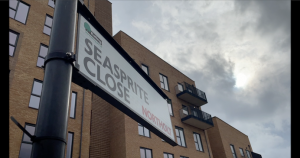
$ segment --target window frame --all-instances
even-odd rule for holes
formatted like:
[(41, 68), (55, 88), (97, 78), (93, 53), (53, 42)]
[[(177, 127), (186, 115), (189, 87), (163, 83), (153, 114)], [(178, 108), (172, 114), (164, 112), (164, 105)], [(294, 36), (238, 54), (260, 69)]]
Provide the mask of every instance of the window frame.
[[(230, 144), (230, 149), (232, 153), (232, 155), (235, 155), (235, 156), (233, 156), (233, 158), (237, 158), (236, 151), (235, 151), (234, 145)], [(231, 147), (233, 148), (231, 149)], [(233, 149), (233, 151), (232, 150)], [(233, 153), (234, 152), (234, 153)]]
[[(246, 150), (246, 155), (247, 155), (247, 158), (251, 158), (251, 155), (249, 150), (244, 149)], [(248, 156), (248, 153), (249, 153), (249, 156)], [(249, 156), (250, 156), (250, 157)]]
[(37, 81), (35, 82), (40, 82), (42, 85), (42, 87), (43, 88), (43, 81), (39, 80), (34, 78), (34, 80), (32, 86), (31, 92), (29, 100), (28, 107), (31, 108), (38, 110), (39, 108), (31, 107), (30, 104), (30, 100), (32, 99), (30, 99), (32, 95), (40, 98), (39, 104), (38, 107), (40, 106), (40, 103), (42, 94), (42, 90), (41, 88), (41, 95), (39, 96), (35, 94), (31, 93), (33, 92), (34, 82)]
[[(151, 134), (150, 130), (145, 127), (139, 123), (138, 124), (138, 128), (139, 126), (143, 128), (143, 135), (140, 135), (139, 130), (138, 133), (141, 137), (142, 136), (149, 138), (151, 138), (151, 136), (150, 132)], [(149, 137), (145, 135), (145, 130), (146, 128), (149, 132)]]
[(152, 149), (147, 148), (143, 147), (140, 147), (141, 150), (142, 148), (145, 152), (145, 158), (148, 158), (146, 154), (146, 150), (150, 150), (151, 152), (151, 158), (153, 158)]
[[(11, 57), (14, 57), (16, 51), (17, 45), (19, 39), (20, 33), (17, 32), (10, 29), (9, 30), (9, 34), (11, 32), (17, 35), (16, 42), (15, 40), (15, 45), (13, 45), (9, 43), (9, 46), (13, 46), (15, 48), (12, 56)], [(10, 56), (10, 54), (8, 55)]]
[[(199, 149), (200, 150), (197, 150), (197, 147), (196, 150), (201, 152), (205, 152), (204, 151), (204, 149), (202, 141), (201, 136), (199, 133), (193, 132), (193, 138), (196, 139), (194, 137), (194, 133), (195, 135), (199, 135), (200, 143), (202, 150), (202, 151), (200, 149), (198, 146)], [(197, 143), (197, 145), (199, 145), (198, 139), (197, 142), (195, 140), (194, 141), (195, 145)]]
[(172, 157), (175, 158), (174, 155), (175, 154), (165, 152), (163, 152), (163, 154), (167, 154), (167, 157), (169, 158), (169, 154), (170, 155), (174, 156)]
[[(187, 148), (187, 145), (185, 140), (185, 136), (183, 128), (176, 126), (175, 127), (175, 134), (177, 138), (180, 137), (179, 138), (181, 142), (180, 143), (181, 145), (178, 144), (178, 141), (177, 143), (179, 146)], [(185, 143), (185, 146), (182, 146), (182, 140), (180, 136), (180, 131), (178, 130), (182, 130), (184, 143)], [(178, 132), (179, 136), (178, 136), (177, 137), (176, 130), (177, 128)], [(177, 139), (176, 138), (176, 140), (177, 140)]]
[[(159, 79), (160, 83), (164, 83), (163, 84), (164, 86), (164, 88), (162, 88), (160, 84), (160, 86), (161, 88), (165, 90), (171, 92), (170, 91), (170, 90), (168, 82), (168, 77), (160, 73), (159, 74)], [(165, 88), (164, 79), (163, 77), (165, 77), (167, 81), (167, 86), (168, 90), (166, 89)], [(161, 74), (163, 82), (160, 80), (160, 76)]]
[[(38, 53), (37, 64), (38, 62), (39, 57), (43, 59), (44, 59), (44, 63), (45, 62), (45, 58), (47, 55), (47, 53), (45, 57), (40, 56), (41, 46), (47, 47), (48, 51), (49, 50), (49, 46), (46, 45), (42, 43), (40, 43), (39, 54)], [(40, 67), (36, 64), (37, 67), (42, 68), (44, 68), (44, 64)]]
[[(51, 27), (46, 24), (47, 16), (51, 18), (52, 18), (52, 24), (53, 26), (53, 17), (51, 15), (47, 14), (46, 15), (43, 29), (43, 33), (49, 36), (51, 35), (52, 30), (52, 26)], [(44, 28), (45, 26), (49, 28), (51, 29), (49, 30), (51, 30), (49, 35), (44, 32)]]
[[(76, 114), (77, 100), (77, 92), (73, 91), (72, 90), (71, 96), (71, 100), (70, 105), (71, 103), (70, 110), (70, 116), (69, 114), (70, 118), (75, 119), (76, 118)], [(73, 93), (76, 94), (75, 102), (74, 109), (74, 117), (71, 117), (71, 113), (72, 99), (72, 95)]]
[(179, 88), (177, 89), (181, 92), (185, 91), (184, 90), (184, 88), (182, 84), (178, 82), (178, 88), (180, 84), (182, 87), (182, 91), (179, 90)]
[(147, 68), (147, 74), (143, 69), (143, 68), (142, 69), (149, 77), (149, 67), (147, 65), (143, 64), (141, 64), (142, 67), (143, 67), (143, 66)]
[[(16, 9), (14, 9), (9, 6), (9, 9), (11, 9), (15, 11), (15, 13), (14, 18), (11, 18), (9, 15), (9, 18), (13, 19), (16, 21), (17, 21), (25, 25), (26, 25), (28, 18), (29, 13), (31, 5), (30, 5), (27, 3), (21, 0), (15, 0), (18, 1), (17, 4)], [(25, 23), (24, 23), (20, 21), (15, 19), (17, 14), (17, 10), (18, 10), (20, 2), (23, 3), (23, 4), (28, 6), (28, 10), (26, 18)]]
[[(49, 0), (48, 2), (48, 6), (52, 7), (50, 8), (55, 8), (55, 5), (54, 0)], [(54, 5), (54, 7), (53, 7), (50, 5), (49, 4), (50, 1), (53, 1)]]
[[(73, 151), (74, 137), (74, 132), (68, 131), (68, 137), (70, 132), (71, 135), (72, 133), (72, 138), (71, 151), (70, 158), (72, 158), (73, 153), (72, 155)], [(66, 158), (67, 158), (68, 146), (67, 147), (66, 154)], [(68, 138), (69, 140), (69, 137)], [(67, 141), (68, 143), (68, 140)]]
[(246, 157), (245, 156), (244, 152), (242, 148), (239, 148), (240, 152), (242, 157)]
[(169, 106), (168, 101), (170, 101), (171, 111), (172, 114), (170, 114), (170, 110), (169, 112), (170, 116), (173, 116), (174, 117), (173, 107), (172, 104), (172, 100), (170, 98), (167, 102), (168, 106), (168, 111), (169, 109)]
[[(33, 145), (33, 143), (32, 142), (28, 142), (23, 140), (24, 139), (24, 135), (27, 135), (23, 132), (21, 133), (23, 133), (21, 141), (19, 153), (18, 157), (20, 157), (20, 153), (22, 145), (23, 144), (29, 144)], [(27, 124), (29, 126), (34, 126), (32, 127), (36, 128), (36, 125), (34, 124), (29, 123), (25, 122), (25, 124), (24, 128), (26, 129)], [(32, 153), (32, 149), (31, 147), (31, 151)]]

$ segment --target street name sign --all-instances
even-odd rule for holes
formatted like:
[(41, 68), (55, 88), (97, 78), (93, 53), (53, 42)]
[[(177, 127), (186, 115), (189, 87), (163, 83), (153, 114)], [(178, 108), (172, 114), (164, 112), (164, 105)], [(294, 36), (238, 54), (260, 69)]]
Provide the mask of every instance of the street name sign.
[[(125, 51), (109, 34), (96, 20), (84, 5), (79, 2), (78, 5), (78, 22), (77, 33), (76, 56), (75, 68), (77, 68), (75, 76), (79, 77), (81, 75), (86, 79), (85, 83), (89, 82), (89, 86), (82, 86), (86, 87), (99, 96), (147, 128), (173, 146), (178, 145), (174, 140), (174, 133), (168, 109), (167, 102), (168, 97), (161, 90), (134, 61)], [(79, 82), (78, 83), (74, 76), (72, 81), (81, 85), (83, 81)]]

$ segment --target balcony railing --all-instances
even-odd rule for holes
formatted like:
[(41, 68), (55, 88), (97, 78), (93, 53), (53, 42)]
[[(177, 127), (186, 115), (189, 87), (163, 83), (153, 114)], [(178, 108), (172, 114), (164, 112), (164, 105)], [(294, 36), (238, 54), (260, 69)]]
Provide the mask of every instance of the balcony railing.
[(183, 122), (202, 129), (207, 129), (214, 126), (211, 115), (205, 112), (198, 109), (191, 108), (185, 107), (180, 110), (180, 115), (182, 123)]
[(181, 82), (183, 83), (178, 84), (175, 88), (176, 93), (178, 98), (179, 98), (186, 101), (198, 106), (199, 106), (203, 105), (207, 103), (207, 98), (205, 92), (202, 91), (197, 88), (193, 85), (191, 85), (185, 82)]

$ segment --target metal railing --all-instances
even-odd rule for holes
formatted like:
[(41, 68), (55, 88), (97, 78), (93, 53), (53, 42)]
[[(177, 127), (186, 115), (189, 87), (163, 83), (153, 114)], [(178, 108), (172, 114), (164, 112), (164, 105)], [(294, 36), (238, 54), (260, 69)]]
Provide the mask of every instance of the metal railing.
[(180, 117), (183, 118), (189, 115), (191, 115), (197, 118), (197, 119), (207, 123), (211, 125), (213, 125), (213, 123), (211, 115), (201, 110), (192, 108), (191, 107), (190, 111), (188, 107), (185, 107), (181, 109), (180, 112)]
[(207, 101), (206, 95), (205, 92), (202, 91), (197, 88), (193, 85), (191, 85), (185, 82), (183, 82), (181, 83), (182, 87), (179, 85), (178, 84), (175, 88), (177, 94), (183, 91), (187, 91), (193, 95), (195, 95)]

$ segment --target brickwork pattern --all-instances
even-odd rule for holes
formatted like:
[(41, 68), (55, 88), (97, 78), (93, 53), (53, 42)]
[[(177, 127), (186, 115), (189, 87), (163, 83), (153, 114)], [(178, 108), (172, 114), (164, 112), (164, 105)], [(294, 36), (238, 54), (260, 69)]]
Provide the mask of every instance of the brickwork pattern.
[(106, 31), (112, 36), (112, 11), (111, 2), (110, 2), (106, 0), (95, 0), (95, 17), (97, 20)]

